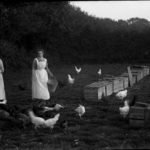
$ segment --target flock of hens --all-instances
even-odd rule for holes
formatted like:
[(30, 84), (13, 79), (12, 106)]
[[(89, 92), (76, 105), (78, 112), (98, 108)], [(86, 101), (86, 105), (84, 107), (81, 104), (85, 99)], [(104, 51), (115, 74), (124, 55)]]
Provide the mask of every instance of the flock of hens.
[[(52, 130), (55, 126), (60, 117), (60, 113), (57, 113), (53, 118), (45, 119), (42, 117), (37, 116), (33, 110), (34, 109), (28, 109), (26, 114), (24, 113), (20, 113), (18, 119), (22, 120), (24, 122), (28, 120), (31, 124), (32, 123), (35, 129), (40, 128), (50, 128)], [(120, 115), (121, 115), (125, 118), (128, 115), (130, 107), (129, 105), (129, 101), (124, 99), (127, 97), (128, 90), (124, 90), (119, 92), (116, 94), (116, 97), (125, 102), (123, 107), (119, 107)], [(5, 116), (9, 116), (9, 113), (6, 108), (7, 108), (7, 100), (3, 100), (5, 101), (0, 101), (0, 114)], [(59, 112), (59, 110), (64, 108), (65, 107), (59, 104), (55, 104), (53, 107), (49, 107), (45, 106), (43, 108), (43, 113), (48, 112), (46, 111), (51, 111), (55, 110), (55, 111)], [(78, 115), (81, 120), (82, 118), (86, 111), (84, 106), (80, 104), (79, 105), (74, 111), (78, 114)], [(75, 83), (75, 78), (71, 78), (73, 77), (69, 74), (68, 75), (68, 83), (72, 85), (73, 84)], [(77, 68), (75, 65), (75, 70), (78, 75), (82, 70), (82, 68)], [(100, 77), (102, 74), (102, 72), (100, 68), (97, 73)], [(65, 122), (64, 123), (65, 125)]]

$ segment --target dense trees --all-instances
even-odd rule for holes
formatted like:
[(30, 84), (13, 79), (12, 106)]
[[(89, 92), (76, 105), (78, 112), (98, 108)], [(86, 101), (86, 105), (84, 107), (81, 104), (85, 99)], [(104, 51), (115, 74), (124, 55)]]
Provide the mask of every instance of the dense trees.
[(3, 58), (7, 65), (7, 67), (18, 68), (31, 66), (31, 63), (34, 56), (34, 50), (39, 47), (41, 47), (45, 49), (50, 62), (54, 64), (59, 63), (82, 63), (123, 62), (148, 62), (150, 58), (150, 37), (150, 23), (148, 20), (141, 18), (132, 18), (126, 21), (122, 20), (115, 21), (107, 18), (105, 19), (97, 18), (93, 16), (89, 16), (87, 13), (83, 12), (78, 8), (72, 7), (69, 2), (63, 2), (24, 2), (17, 4), (9, 5), (6, 3), (1, 2), (0, 5), (1, 25), (0, 26), (0, 56)]

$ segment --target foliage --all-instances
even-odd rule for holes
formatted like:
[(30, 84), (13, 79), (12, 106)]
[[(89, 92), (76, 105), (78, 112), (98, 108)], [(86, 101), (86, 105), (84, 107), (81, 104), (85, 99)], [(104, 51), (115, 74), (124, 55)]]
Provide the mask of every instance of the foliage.
[(28, 67), (32, 62), (33, 57), (35, 57), (35, 50), (40, 47), (44, 48), (46, 52), (46, 56), (51, 64), (62, 63), (95, 63), (118, 62), (120, 63), (125, 62), (146, 62), (149, 60), (150, 56), (149, 50), (150, 46), (150, 23), (148, 20), (141, 18), (132, 18), (128, 20), (121, 20), (115, 21), (108, 18), (97, 18), (94, 16), (90, 16), (85, 12), (81, 11), (80, 8), (75, 7), (70, 5), (68, 1), (62, 2), (24, 2), (12, 5), (2, 2), (0, 4), (1, 23), (0, 30), (0, 52), (1, 56), (9, 67), (15, 68), (16, 66), (20, 68)]

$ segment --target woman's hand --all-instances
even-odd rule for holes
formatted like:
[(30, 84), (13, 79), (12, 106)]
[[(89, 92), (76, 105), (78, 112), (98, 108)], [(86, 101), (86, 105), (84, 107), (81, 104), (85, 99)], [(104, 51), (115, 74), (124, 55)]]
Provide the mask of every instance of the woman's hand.
[(54, 77), (53, 73), (52, 73), (48, 67), (48, 63), (46, 66), (46, 69), (50, 77)]
[(46, 67), (46, 69), (50, 77), (54, 77), (53, 73), (52, 73), (48, 67)]

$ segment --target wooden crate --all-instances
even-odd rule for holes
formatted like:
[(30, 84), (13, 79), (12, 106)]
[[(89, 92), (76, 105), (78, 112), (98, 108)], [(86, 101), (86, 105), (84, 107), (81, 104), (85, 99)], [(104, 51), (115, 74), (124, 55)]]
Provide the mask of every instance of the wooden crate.
[(103, 79), (111, 82), (112, 82), (113, 89), (113, 93), (115, 93), (119, 91), (124, 89), (124, 80), (122, 78), (116, 77), (106, 77)]
[(100, 82), (95, 82), (89, 85), (85, 86), (84, 91), (84, 98), (87, 100), (100, 100), (102, 97), (103, 94), (105, 96), (106, 95), (105, 91), (105, 87), (103, 83), (102, 86)]

